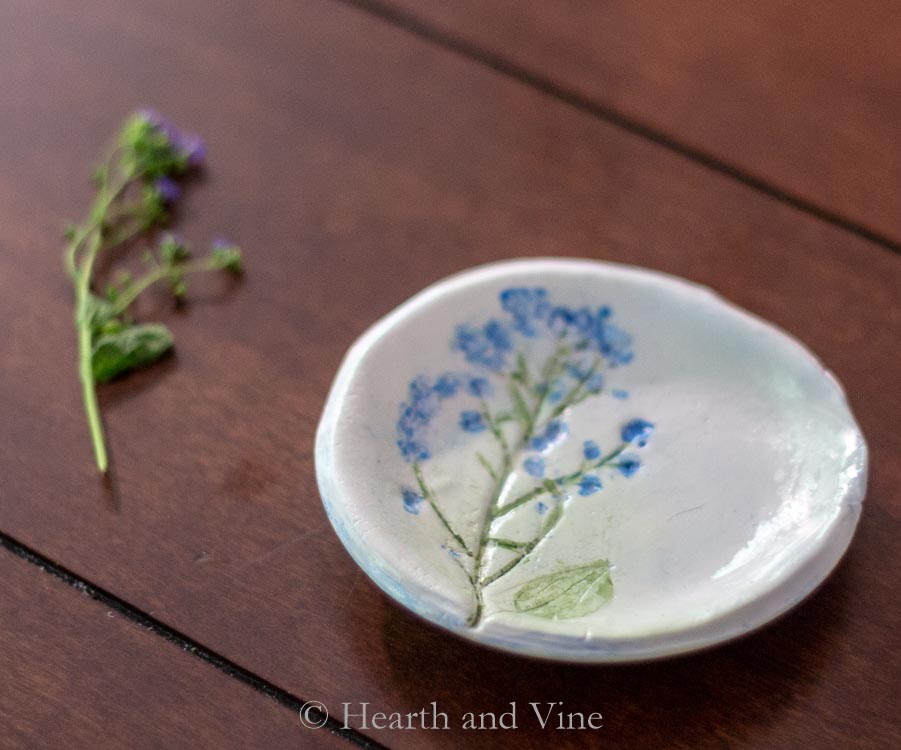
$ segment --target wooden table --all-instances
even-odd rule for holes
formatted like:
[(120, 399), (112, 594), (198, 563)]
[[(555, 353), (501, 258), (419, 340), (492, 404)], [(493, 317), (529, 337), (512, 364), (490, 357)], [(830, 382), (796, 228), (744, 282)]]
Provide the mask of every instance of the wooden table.
[[(901, 748), (898, 568), (901, 563), (901, 363), (901, 21), (893, 3), (692, 3), (391, 0), (119, 1), (10, 0), (0, 5), (0, 468), (0, 748), (300, 747), (483, 748)], [(451, 639), (396, 607), (357, 570), (330, 528), (315, 488), (313, 433), (330, 381), (346, 348), (369, 324), (429, 282), (491, 258), (568, 254), (640, 264), (703, 282), (804, 340), (842, 380), (872, 449), (870, 489), (855, 542), (834, 575), (803, 605), (759, 633), (705, 653), (635, 667), (585, 668), (512, 658)], [(141, 305), (175, 330), (177, 356), (101, 390), (101, 403), (113, 450), (112, 481), (106, 486), (93, 470), (75, 375), (71, 293), (60, 264), (60, 227), (85, 209), (91, 163), (124, 115), (139, 105), (153, 105), (208, 139), (211, 167), (178, 219), (179, 231), (199, 242), (222, 230), (246, 248), (245, 281), (199, 280), (187, 307), (174, 311), (162, 291)], [(343, 702), (387, 712), (415, 712), (434, 701), (452, 717), (550, 701), (605, 716), (601, 731), (548, 731), (525, 719), (516, 731), (413, 730), (341, 729)], [(333, 716), (325, 728), (305, 730), (296, 713), (306, 701), (319, 701)]]

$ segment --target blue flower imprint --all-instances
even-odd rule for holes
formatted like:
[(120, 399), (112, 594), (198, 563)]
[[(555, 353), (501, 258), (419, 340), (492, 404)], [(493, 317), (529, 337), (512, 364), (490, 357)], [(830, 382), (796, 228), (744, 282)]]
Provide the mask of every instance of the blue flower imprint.
[(640, 446), (646, 445), (654, 430), (654, 425), (643, 419), (634, 419), (624, 425), (621, 431), (621, 436), (623, 441), (628, 443), (633, 442)]
[(583, 496), (588, 496), (593, 494), (602, 488), (602, 484), (600, 479), (598, 476), (591, 474), (587, 474), (580, 479), (579, 486), (579, 494)]
[[(450, 345), (473, 370), (416, 376), (409, 385), (406, 399), (400, 404), (396, 443), (405, 461), (410, 464), (418, 489), (400, 488), (404, 510), (417, 516), (427, 504), (450, 537), (444, 545), (472, 587), (473, 605), (469, 626), (478, 626), (485, 614), (483, 591), (522, 563), (557, 526), (569, 502), (598, 502), (592, 497), (603, 491), (602, 470), (628, 477), (636, 475), (642, 463), (625, 449), (646, 447), (655, 426), (644, 418), (635, 418), (619, 426), (621, 444), (605, 454), (593, 438), (583, 438), (579, 463), (561, 472), (550, 454), (569, 437), (568, 417), (573, 407), (605, 392), (604, 370), (626, 365), (633, 360), (632, 336), (614, 324), (610, 307), (571, 307), (553, 303), (546, 289), (518, 287), (500, 292), (500, 315), (481, 324), (464, 323), (455, 328)], [(436, 418), (450, 400), (460, 400), (455, 423), (462, 434), (484, 442), (483, 432), (494, 445), (490, 456), (475, 451), (474, 458), (489, 475), (492, 485), (481, 526), (464, 537), (448, 520), (422, 469), (432, 456)], [(559, 618), (584, 616), (603, 604), (612, 594), (608, 560), (599, 560), (562, 568), (526, 583), (514, 597), (515, 610), (535, 616)], [(535, 531), (525, 539), (508, 539), (496, 535), (500, 520), (528, 505), (534, 512)], [(629, 395), (618, 387), (610, 394), (620, 400)], [(532, 484), (515, 496), (512, 491), (526, 480)]]
[(424, 497), (409, 488), (402, 488), (402, 496), (404, 508), (406, 511), (414, 515), (419, 514), (421, 505), (424, 500)]
[(487, 425), (482, 414), (476, 411), (469, 410), (460, 413), (460, 426), (465, 432), (476, 433), (481, 432), (487, 429)]
[(583, 453), (585, 460), (591, 461), (600, 458), (601, 454), (600, 448), (596, 442), (592, 440), (586, 440), (583, 444)]
[(545, 464), (543, 459), (538, 456), (529, 456), (522, 464), (529, 475), (535, 478), (543, 478), (545, 471)]

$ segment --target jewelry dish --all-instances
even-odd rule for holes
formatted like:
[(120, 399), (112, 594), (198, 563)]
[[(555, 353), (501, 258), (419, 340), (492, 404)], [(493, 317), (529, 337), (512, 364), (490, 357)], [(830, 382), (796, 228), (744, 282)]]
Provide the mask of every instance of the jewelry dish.
[(520, 654), (577, 662), (632, 662), (686, 652), (737, 637), (771, 620), (801, 601), (830, 573), (852, 540), (866, 490), (867, 448), (838, 382), (807, 349), (784, 332), (727, 302), (707, 288), (661, 273), (616, 264), (570, 259), (532, 259), (500, 262), (460, 273), (428, 287), (375, 324), (350, 348), (334, 381), (316, 436), (316, 467), (320, 492), (333, 527), (356, 563), (390, 596), (428, 621), (471, 640)]

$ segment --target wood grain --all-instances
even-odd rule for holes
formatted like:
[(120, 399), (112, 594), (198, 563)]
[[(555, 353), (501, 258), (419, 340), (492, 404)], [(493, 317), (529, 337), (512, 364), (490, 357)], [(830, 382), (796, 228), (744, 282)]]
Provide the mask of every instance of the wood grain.
[(404, 10), (439, 31), (468, 41), (562, 87), (762, 179), (801, 198), (901, 241), (901, 86), (901, 57), (898, 53), (901, 25), (897, 3), (886, 0), (865, 3), (769, 0), (752, 3), (725, 3), (714, 0), (668, 3), (651, 0), (572, 0), (550, 3), (539, 0), (461, 0), (450, 3), (439, 0), (386, 0), (386, 4)]
[(152, 634), (145, 631), (7, 551), (0, 548), (0, 710), (0, 749), (127, 748), (134, 750), (186, 747), (225, 748), (271, 747), (288, 748), (348, 748), (352, 746), (332, 734), (303, 729), (294, 713)]
[[(597, 733), (544, 733), (531, 721), (515, 732), (372, 732), (379, 740), (397, 748), (522, 747), (801, 748), (824, 742), (847, 748), (888, 747), (901, 742), (894, 700), (901, 660), (895, 641), (901, 607), (889, 572), (901, 563), (901, 438), (894, 425), (901, 406), (896, 351), (901, 329), (901, 258), (389, 25), (336, 3), (262, 0), (252, 6), (221, 2), (94, 2), (77, 10), (53, 3), (18, 0), (0, 5), (0, 68), (6, 72), (0, 114), (0, 334), (1, 529), (287, 690), (330, 706), (367, 701), (378, 711), (415, 711), (435, 700), (448, 714), (505, 709), (511, 701), (563, 701), (569, 710), (602, 711), (606, 727)], [(844, 383), (873, 450), (871, 487), (857, 538), (841, 568), (811, 600), (765, 632), (708, 653), (648, 666), (588, 669), (516, 659), (463, 644), (415, 620), (384, 598), (351, 562), (326, 521), (315, 486), (312, 433), (344, 349), (373, 321), (429, 282), (467, 266), (497, 258), (538, 255), (593, 257), (642, 264), (705, 283), (805, 340)], [(199, 281), (185, 310), (173, 311), (162, 293), (142, 307), (174, 328), (178, 353), (166, 363), (102, 390), (102, 406), (112, 443), (114, 484), (107, 492), (94, 473), (78, 397), (69, 291), (60, 268), (58, 228), (86, 205), (88, 166), (125, 112), (149, 103), (208, 137), (212, 169), (188, 200), (178, 228), (197, 242), (222, 231), (246, 247), (248, 274), (241, 284)]]

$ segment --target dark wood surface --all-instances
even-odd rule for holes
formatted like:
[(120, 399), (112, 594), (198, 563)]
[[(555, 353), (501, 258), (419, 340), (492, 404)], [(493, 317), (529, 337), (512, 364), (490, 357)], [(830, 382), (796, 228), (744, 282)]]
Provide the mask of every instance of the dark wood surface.
[(234, 748), (261, 747), (330, 749), (349, 747), (345, 741), (329, 733), (304, 730), (297, 719), (272, 700), (184, 652), (69, 587), (7, 551), (0, 548), (0, 730), (0, 747), (54, 749), (116, 747), (134, 750), (185, 747)]
[[(568, 709), (603, 712), (606, 726), (598, 733), (541, 731), (532, 722), (515, 732), (368, 731), (364, 733), (395, 748), (620, 747), (889, 748), (901, 743), (896, 701), (901, 659), (896, 628), (901, 612), (892, 571), (901, 563), (901, 439), (895, 425), (901, 404), (897, 348), (901, 333), (901, 256), (375, 16), (337, 2), (92, 2), (84, 7), (18, 0), (0, 5), (0, 250), (1, 531), (301, 700), (320, 700), (339, 718), (342, 703), (368, 701), (376, 710), (409, 712), (435, 701), (449, 714), (503, 710), (512, 701), (563, 701)], [(611, 668), (573, 667), (507, 657), (451, 639), (393, 606), (355, 567), (330, 529), (315, 488), (312, 437), (330, 382), (345, 349), (370, 323), (432, 280), (482, 261), (529, 255), (568, 255), (630, 262), (679, 274), (710, 286), (804, 340), (842, 380), (871, 447), (871, 482), (858, 537), (836, 573), (801, 607), (756, 635), (706, 653), (651, 665)], [(90, 194), (85, 175), (122, 115), (146, 103), (208, 138), (212, 168), (187, 201), (178, 229), (197, 242), (223, 231), (245, 247), (248, 276), (236, 285), (209, 278), (196, 284), (188, 307), (173, 311), (162, 293), (143, 305), (175, 330), (177, 356), (102, 390), (101, 402), (113, 449), (113, 486), (105, 487), (93, 472), (75, 375), (70, 293), (59, 262), (59, 231), (64, 219), (80, 216)], [(219, 674), (204, 667), (195, 689), (202, 694)], [(52, 730), (36, 699), (35, 731)], [(127, 657), (112, 652), (103, 662), (113, 673)], [(18, 648), (15, 637), (0, 641), (4, 660)], [(165, 643), (173, 662), (186, 657)], [(188, 700), (168, 710), (191, 712)]]
[(892, 0), (821, 2), (814, 0), (767, 0), (751, 3), (732, 3), (713, 0), (668, 3), (657, 0), (567, 0), (550, 3), (543, 0), (383, 0), (442, 32), (455, 36), (585, 98), (800, 197), (901, 242), (901, 70), (899, 8)]

